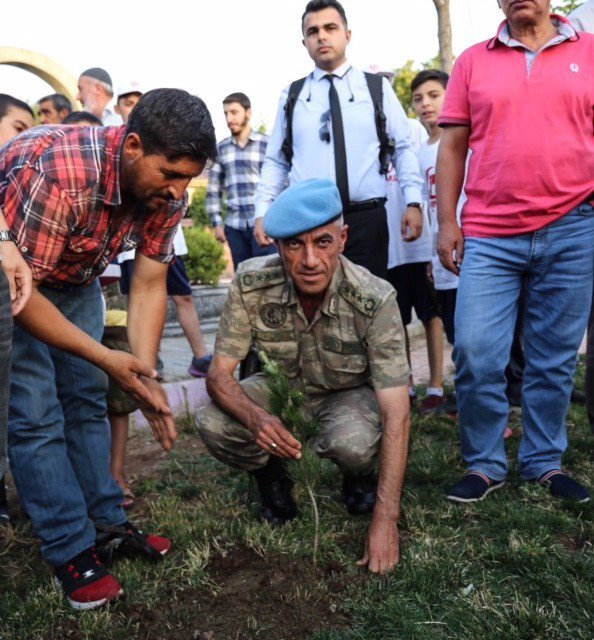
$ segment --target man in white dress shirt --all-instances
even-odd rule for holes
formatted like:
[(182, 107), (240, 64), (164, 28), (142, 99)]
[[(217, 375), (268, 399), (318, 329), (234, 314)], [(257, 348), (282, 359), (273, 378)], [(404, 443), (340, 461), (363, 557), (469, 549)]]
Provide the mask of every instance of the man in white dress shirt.
[[(295, 99), (292, 117), (289, 123), (285, 109), (290, 92), (289, 86), (281, 94), (276, 120), (269, 143), (255, 200), (255, 237), (262, 246), (273, 243), (264, 232), (262, 219), (272, 203), (285, 187), (312, 178), (328, 178), (336, 182), (340, 192), (349, 233), (345, 254), (352, 261), (365, 267), (379, 277), (385, 277), (388, 258), (388, 234), (385, 209), (386, 187), (385, 172), (381, 173), (380, 150), (386, 146), (381, 140), (374, 104), (365, 74), (351, 66), (346, 57), (346, 48), (351, 38), (343, 6), (335, 0), (313, 0), (307, 4), (302, 20), (303, 43), (315, 64), (314, 70), (308, 75)], [(414, 240), (420, 235), (422, 227), (421, 203), (422, 195), (422, 182), (406, 116), (387, 80), (383, 78), (381, 106), (384, 115), (386, 136), (393, 144), (388, 158), (394, 162), (405, 197), (407, 208), (402, 220), (402, 232), (407, 240)], [(282, 148), (289, 134), (291, 156), (290, 161)]]

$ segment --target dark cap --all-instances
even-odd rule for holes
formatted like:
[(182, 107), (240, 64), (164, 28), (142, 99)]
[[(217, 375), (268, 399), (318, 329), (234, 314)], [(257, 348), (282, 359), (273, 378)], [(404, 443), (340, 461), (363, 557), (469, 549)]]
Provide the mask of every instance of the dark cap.
[(113, 85), (112, 80), (109, 74), (104, 69), (98, 67), (90, 68), (84, 71), (79, 75), (93, 78), (108, 85), (113, 89)]

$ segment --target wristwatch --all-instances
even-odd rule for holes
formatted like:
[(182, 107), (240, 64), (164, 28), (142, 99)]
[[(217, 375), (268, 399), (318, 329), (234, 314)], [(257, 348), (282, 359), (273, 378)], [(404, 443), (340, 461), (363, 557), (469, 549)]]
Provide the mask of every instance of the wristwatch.
[(422, 206), (421, 203), (415, 202), (411, 202), (407, 204), (407, 207), (412, 207), (422, 210)]
[[(14, 243), (15, 239), (14, 236), (10, 230), (0, 230), (0, 246), (3, 241), (13, 241)], [(2, 262), (3, 258), (3, 257), (0, 251), (0, 263)]]

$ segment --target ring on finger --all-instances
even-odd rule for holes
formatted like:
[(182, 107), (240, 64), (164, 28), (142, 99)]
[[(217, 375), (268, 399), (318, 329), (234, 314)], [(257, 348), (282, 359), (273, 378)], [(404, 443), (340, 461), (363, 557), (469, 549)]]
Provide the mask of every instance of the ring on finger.
[(275, 450), (278, 448), (277, 444), (273, 441), (272, 443), (271, 441), (270, 447)]

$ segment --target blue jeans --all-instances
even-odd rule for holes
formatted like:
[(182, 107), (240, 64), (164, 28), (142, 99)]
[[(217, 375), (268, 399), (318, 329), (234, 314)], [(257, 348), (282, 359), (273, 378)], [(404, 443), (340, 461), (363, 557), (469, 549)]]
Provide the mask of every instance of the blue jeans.
[(6, 442), (8, 418), (8, 404), (10, 380), (10, 360), (12, 333), (12, 317), (9, 284), (3, 270), (0, 267), (0, 482), (4, 476), (6, 463)]
[(259, 246), (253, 234), (253, 228), (241, 229), (236, 229), (225, 225), (224, 229), (226, 238), (230, 249), (235, 270), (237, 270), (238, 265), (242, 262), (250, 258), (275, 254), (277, 251), (274, 245), (263, 247)]
[(505, 369), (509, 359), (523, 278), (527, 281), (526, 305), (524, 318), (523, 339), (526, 362), (522, 396), (523, 435), (518, 454), (521, 475), (525, 479), (534, 479), (549, 470), (560, 468), (567, 441), (565, 420), (569, 405), (577, 352), (585, 331), (591, 302), (594, 265), (594, 208), (584, 203), (559, 220), (536, 232), (503, 238), (467, 238), (458, 291), (455, 319), (456, 338), (453, 356), (456, 367), (456, 388), (461, 430), (461, 450), (469, 470), (479, 470), (496, 481), (505, 478), (508, 468), (503, 438), (508, 416)]
[[(42, 540), (41, 552), (45, 559), (54, 566), (64, 563), (82, 551), (94, 545), (96, 536), (94, 523), (121, 525), (127, 518), (120, 505), (123, 499), (121, 491), (110, 473), (110, 431), (106, 413), (107, 375), (83, 359), (46, 345), (15, 326), (13, 340), (9, 433), (9, 455), (13, 476), (24, 508), (30, 517), (35, 532)], [(102, 307), (99, 284), (96, 280), (91, 286), (57, 290), (40, 286), (40, 292), (55, 304), (65, 317), (96, 340), (100, 340), (103, 332)]]

